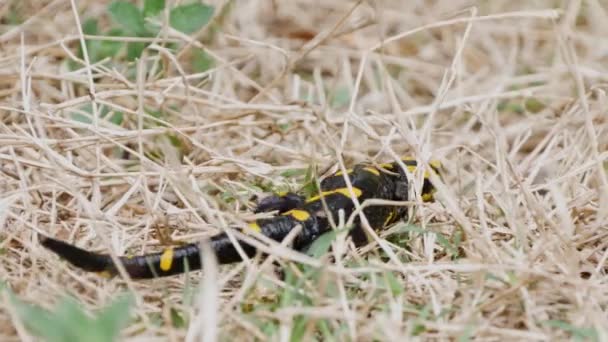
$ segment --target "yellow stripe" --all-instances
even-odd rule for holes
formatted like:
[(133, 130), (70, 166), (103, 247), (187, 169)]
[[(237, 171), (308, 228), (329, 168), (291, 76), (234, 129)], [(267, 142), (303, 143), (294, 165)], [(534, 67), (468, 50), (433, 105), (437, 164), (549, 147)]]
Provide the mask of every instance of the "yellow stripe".
[(393, 163), (382, 163), (384, 164), (380, 164), (379, 166), (385, 169), (393, 169), (394, 166)]
[(308, 211), (296, 209), (292, 209), (282, 214), (283, 215), (289, 215), (291, 216), (298, 221), (302, 222), (307, 220), (311, 217)]
[(380, 173), (376, 168), (370, 167), (365, 167), (364, 170), (369, 172), (377, 176), (381, 175), (380, 174)]
[[(345, 188), (339, 188), (334, 190), (324, 191), (319, 195), (310, 198), (305, 202), (310, 203), (319, 200), (323, 195), (323, 197), (338, 193), (350, 198), (351, 196), (349, 191), (348, 188), (344, 187)], [(362, 195), (362, 191), (358, 188), (354, 187), (352, 187), (353, 192), (356, 198), (357, 197), (358, 198)]]
[(251, 222), (253, 223), (249, 223), (248, 225), (251, 231), (252, 230), (256, 232), (259, 233), (261, 232), (261, 227), (256, 223), (258, 222)]
[(163, 251), (163, 252), (160, 259), (160, 269), (163, 271), (169, 271), (171, 268), (173, 260), (173, 257), (174, 253), (173, 248), (168, 248)]

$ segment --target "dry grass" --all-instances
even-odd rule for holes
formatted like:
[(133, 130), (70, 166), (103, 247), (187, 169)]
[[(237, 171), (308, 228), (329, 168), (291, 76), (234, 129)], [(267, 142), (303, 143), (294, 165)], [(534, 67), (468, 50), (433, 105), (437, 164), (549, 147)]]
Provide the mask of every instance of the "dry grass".
[[(141, 62), (91, 63), (81, 59), (73, 72), (68, 66), (83, 38), (77, 23), (96, 15), (108, 26), (105, 0), (0, 1), (0, 276), (20, 299), (49, 307), (67, 293), (91, 310), (102, 306), (128, 287), (137, 297), (134, 319), (122, 335), (127, 340), (179, 340), (206, 337), (285, 340), (300, 327), (304, 338), (333, 336), (337, 340), (397, 340), (414, 336), (425, 339), (540, 340), (567, 339), (608, 340), (608, 175), (608, 85), (608, 6), (602, 1), (497, 0), (478, 2), (442, 0), (430, 1), (208, 1), (218, 9), (211, 26), (189, 36), (167, 29), (154, 39)], [(381, 233), (382, 249), (375, 242), (363, 250), (334, 255), (332, 264), (280, 249), (271, 260), (251, 262), (154, 281), (106, 280), (81, 272), (58, 260), (36, 242), (41, 232), (96, 250), (138, 254), (157, 249), (161, 243), (197, 240), (250, 218), (251, 197), (275, 188), (297, 187), (310, 164), (322, 170), (366, 160), (387, 161), (402, 153), (441, 160), (445, 167), (436, 204), (417, 203), (407, 234), (397, 228)], [(272, 260), (293, 271), (296, 260), (321, 267), (298, 288), (300, 300), (284, 301), (295, 283), (276, 276)], [(4, 296), (0, 296), (0, 341), (25, 340), (28, 335)], [(204, 47), (217, 61), (209, 72), (195, 73), (190, 62), (194, 47)], [(90, 122), (76, 117), (87, 105), (100, 114), (102, 107), (125, 113), (120, 126), (94, 115)], [(144, 119), (144, 111), (163, 111), (158, 120)], [(176, 312), (187, 318), (183, 326), (170, 319)], [(177, 42), (177, 51), (166, 49), (167, 42)], [(17, 13), (22, 17), (16, 25), (8, 19)], [(193, 303), (184, 299), (194, 290)]]

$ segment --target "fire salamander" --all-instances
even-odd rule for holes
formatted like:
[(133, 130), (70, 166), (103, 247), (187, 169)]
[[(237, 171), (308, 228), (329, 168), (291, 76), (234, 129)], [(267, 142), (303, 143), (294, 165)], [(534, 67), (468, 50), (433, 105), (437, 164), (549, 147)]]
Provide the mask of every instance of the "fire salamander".
[[(264, 235), (273, 240), (280, 242), (297, 226), (301, 225), (302, 229), (292, 242), (292, 249), (303, 251), (319, 236), (332, 229), (328, 215), (332, 216), (333, 222), (339, 222), (339, 211), (343, 211), (344, 218), (348, 218), (354, 211), (353, 195), (362, 203), (368, 199), (381, 199), (397, 201), (408, 201), (408, 175), (396, 162), (376, 166), (369, 164), (359, 164), (347, 171), (352, 187), (348, 189), (343, 172), (337, 172), (320, 181), (320, 190), (317, 195), (307, 198), (294, 193), (272, 195), (259, 201), (255, 212), (276, 212), (274, 216), (267, 218), (261, 218), (249, 223), (249, 229)], [(201, 268), (201, 251), (198, 243), (192, 243), (183, 246), (163, 249), (165, 251), (139, 256), (118, 258), (129, 276), (135, 279), (143, 279), (174, 275)], [(48, 237), (41, 237), (41, 244), (73, 265), (86, 271), (96, 272), (108, 276), (113, 276), (118, 273), (117, 268), (109, 255), (90, 252), (64, 242)], [(363, 211), (372, 229), (381, 229), (405, 217), (407, 211), (405, 207), (376, 205), (365, 207)], [(210, 237), (210, 245), (216, 256), (219, 264), (235, 263), (243, 259), (225, 232)], [(349, 234), (356, 246), (360, 246), (369, 241), (357, 218)], [(434, 190), (426, 171), (421, 196), (424, 201), (432, 201)], [(244, 241), (238, 240), (242, 250), (250, 257), (255, 255), (256, 249)], [(402, 161), (411, 175), (417, 167), (415, 159), (405, 157)], [(430, 162), (431, 169), (438, 174), (439, 162)]]

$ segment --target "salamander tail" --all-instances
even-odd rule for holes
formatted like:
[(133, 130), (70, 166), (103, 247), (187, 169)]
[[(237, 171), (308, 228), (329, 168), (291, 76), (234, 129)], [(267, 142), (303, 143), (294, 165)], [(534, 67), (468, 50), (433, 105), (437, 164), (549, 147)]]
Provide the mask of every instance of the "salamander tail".
[(65, 242), (48, 237), (41, 237), (41, 244), (45, 247), (66, 260), (73, 265), (86, 271), (93, 272), (100, 272), (107, 271), (111, 269), (114, 269), (112, 259), (107, 255), (90, 252), (87, 251)]

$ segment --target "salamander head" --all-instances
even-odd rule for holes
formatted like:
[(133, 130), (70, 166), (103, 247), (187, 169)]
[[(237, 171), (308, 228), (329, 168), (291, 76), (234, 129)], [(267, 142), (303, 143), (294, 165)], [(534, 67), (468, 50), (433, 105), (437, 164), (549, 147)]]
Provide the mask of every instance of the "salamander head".
[[(383, 164), (383, 167), (394, 172), (399, 172), (399, 176), (396, 181), (395, 194), (395, 200), (408, 200), (408, 188), (409, 180), (406, 173), (397, 162), (394, 162), (389, 164)], [(433, 201), (436, 190), (431, 181), (430, 180), (430, 173), (427, 169), (424, 174), (424, 181), (423, 183), (421, 197), (423, 201), (428, 202)], [(412, 157), (403, 157), (401, 160), (407, 169), (408, 173), (413, 174), (415, 173), (418, 166), (416, 159)], [(429, 165), (435, 174), (440, 175), (441, 163), (438, 159), (429, 161)]]

